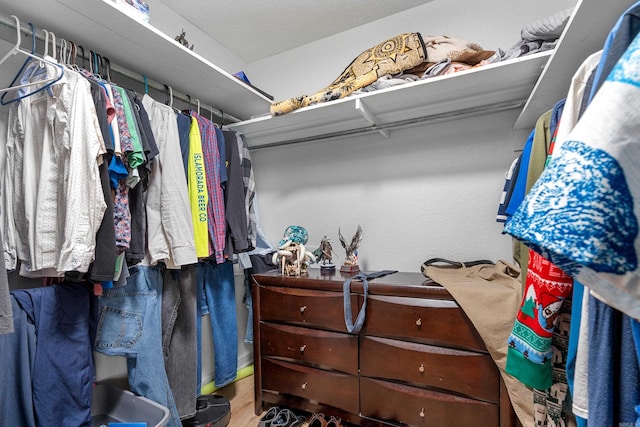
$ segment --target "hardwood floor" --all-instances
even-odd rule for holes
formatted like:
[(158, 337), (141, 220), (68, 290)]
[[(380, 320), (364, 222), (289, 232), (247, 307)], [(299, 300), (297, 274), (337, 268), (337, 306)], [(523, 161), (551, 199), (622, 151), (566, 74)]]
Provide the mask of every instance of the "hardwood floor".
[(254, 376), (251, 375), (234, 382), (216, 391), (215, 394), (221, 395), (227, 398), (231, 405), (231, 418), (228, 427), (257, 427), (261, 416), (254, 415)]

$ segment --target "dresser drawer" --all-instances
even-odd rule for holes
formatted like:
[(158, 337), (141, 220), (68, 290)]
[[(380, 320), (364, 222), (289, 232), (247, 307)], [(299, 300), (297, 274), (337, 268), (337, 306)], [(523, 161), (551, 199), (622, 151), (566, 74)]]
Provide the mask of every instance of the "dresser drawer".
[(361, 406), (361, 416), (369, 417), (410, 426), (429, 427), (467, 427), (471, 426), (494, 427), (499, 426), (499, 406), (494, 404), (456, 396), (388, 382), (360, 377)]
[(345, 334), (271, 323), (261, 323), (260, 339), (262, 351), (265, 356), (272, 356), (286, 358), (326, 368), (339, 370), (352, 375), (358, 375), (358, 337), (353, 335)]
[(362, 334), (401, 339), (435, 345), (482, 351), (486, 351), (486, 347), (474, 327), (464, 313), (454, 301), (399, 297), (392, 297), (369, 295), (365, 322)]
[[(260, 287), (260, 320), (267, 321), (288, 323), (342, 332), (346, 332), (343, 304), (343, 293), (275, 287)], [(357, 296), (353, 295), (351, 299), (353, 312), (358, 313)]]
[(309, 367), (267, 358), (262, 360), (262, 385), (263, 389), (276, 391), (280, 393), (292, 395), (344, 410), (351, 413), (358, 413), (359, 409), (358, 400), (358, 378), (350, 375), (338, 373), (334, 371), (326, 371)]
[(499, 403), (499, 375), (496, 365), (488, 354), (446, 348), (382, 338), (370, 337), (362, 337), (360, 351), (360, 374), (364, 376), (401, 381), (418, 385), (441, 389), (474, 398), (494, 403)]

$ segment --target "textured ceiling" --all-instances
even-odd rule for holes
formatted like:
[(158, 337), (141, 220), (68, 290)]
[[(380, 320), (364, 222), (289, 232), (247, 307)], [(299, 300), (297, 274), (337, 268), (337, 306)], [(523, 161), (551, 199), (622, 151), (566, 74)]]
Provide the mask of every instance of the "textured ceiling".
[(184, 17), (194, 25), (217, 41), (246, 62), (252, 62), (341, 32), (411, 8), (433, 0), (217, 0), (213, 1), (191, 0), (159, 0), (165, 5)]

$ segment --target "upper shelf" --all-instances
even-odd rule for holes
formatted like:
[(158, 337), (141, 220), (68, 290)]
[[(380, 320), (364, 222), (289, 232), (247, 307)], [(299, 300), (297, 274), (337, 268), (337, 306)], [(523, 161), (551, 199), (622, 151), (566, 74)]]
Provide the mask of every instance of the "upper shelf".
[(514, 126), (515, 130), (529, 130), (533, 128), (538, 118), (544, 113), (553, 107), (555, 103), (566, 96), (573, 76), (583, 61), (591, 54), (603, 48), (605, 40), (621, 14), (637, 1), (635, 0), (621, 0), (609, 1), (605, 3), (600, 0), (580, 0), (577, 4), (571, 17), (549, 61), (546, 65), (525, 106)]
[(250, 147), (263, 147), (280, 145), (347, 134), (351, 132), (372, 131), (386, 132), (393, 127), (409, 124), (413, 122), (438, 120), (504, 108), (520, 108), (528, 97), (551, 53), (547, 51), (451, 74), (428, 79), (306, 107), (278, 117), (264, 116), (232, 124), (228, 126), (244, 134)]
[(2, 14), (14, 14), (23, 22), (32, 21), (37, 27), (52, 31), (58, 36), (75, 42), (109, 57), (111, 62), (145, 75), (150, 79), (163, 83), (243, 120), (269, 111), (271, 101), (261, 94), (199, 55), (188, 49), (147, 23), (141, 22), (123, 13), (109, 0), (0, 0)]

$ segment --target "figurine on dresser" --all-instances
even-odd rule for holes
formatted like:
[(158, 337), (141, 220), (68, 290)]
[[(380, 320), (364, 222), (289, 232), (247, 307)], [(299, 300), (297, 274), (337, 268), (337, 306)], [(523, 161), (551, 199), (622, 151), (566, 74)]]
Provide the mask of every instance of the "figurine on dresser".
[(352, 238), (350, 243), (348, 244), (342, 235), (340, 230), (340, 228), (338, 232), (340, 241), (342, 245), (345, 250), (345, 260), (341, 268), (340, 272), (353, 273), (358, 273), (360, 270), (358, 264), (358, 254), (357, 249), (363, 237), (363, 233), (362, 229), (359, 224), (356, 232)]
[(332, 260), (333, 249), (329, 238), (325, 235), (322, 239), (319, 247), (312, 253), (316, 258), (317, 263), (320, 265), (321, 271), (325, 272), (331, 272), (335, 270), (335, 265)]
[(304, 227), (294, 225), (288, 227), (278, 245), (277, 251), (273, 253), (272, 264), (280, 266), (282, 275), (293, 276), (298, 276), (306, 274), (309, 264), (316, 262), (316, 258), (312, 252), (306, 250), (305, 245), (308, 240), (308, 233)]

